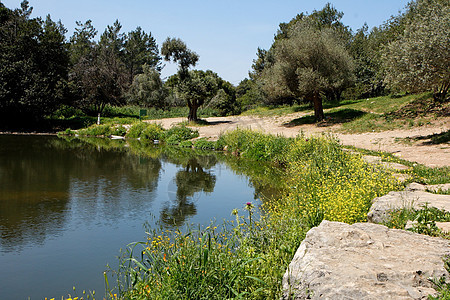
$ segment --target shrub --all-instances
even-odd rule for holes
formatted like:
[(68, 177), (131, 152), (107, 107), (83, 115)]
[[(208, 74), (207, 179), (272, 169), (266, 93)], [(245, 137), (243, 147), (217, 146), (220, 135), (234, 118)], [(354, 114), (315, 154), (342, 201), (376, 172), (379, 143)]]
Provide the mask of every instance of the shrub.
[(113, 130), (112, 135), (123, 136), (125, 136), (127, 132), (126, 128), (123, 126), (121, 125), (117, 127)]
[(113, 132), (110, 126), (111, 125), (94, 125), (87, 128), (79, 130), (78, 133), (79, 135), (84, 136), (108, 136), (112, 134)]
[(194, 130), (191, 129), (185, 126), (175, 126), (171, 128), (165, 133), (168, 138), (172, 136), (176, 136), (176, 138), (172, 138), (180, 141), (189, 140), (193, 138), (195, 138), (199, 136), (198, 131)]
[(165, 131), (162, 127), (162, 126), (158, 124), (151, 123), (146, 126), (141, 133), (141, 139), (152, 140), (158, 140), (163, 141), (165, 137)]
[(192, 148), (193, 144), (192, 141), (188, 140), (184, 141), (182, 141), (179, 143), (179, 147), (186, 148)]
[(227, 150), (241, 155), (246, 158), (259, 161), (271, 161), (279, 163), (284, 163), (286, 160), (286, 150), (293, 141), (294, 140), (279, 136), (274, 136), (252, 131), (248, 129), (239, 129), (220, 136), (217, 142), (217, 148), (222, 149), (227, 145)]
[(206, 140), (207, 139), (202, 138), (197, 140), (196, 140), (194, 144), (194, 147), (198, 149), (205, 150), (214, 150), (215, 148), (215, 142)]
[(136, 138), (134, 139), (140, 138), (140, 137), (142, 133), (147, 127), (148, 124), (143, 122), (139, 122), (132, 125), (132, 126), (129, 130), (126, 136), (129, 138)]

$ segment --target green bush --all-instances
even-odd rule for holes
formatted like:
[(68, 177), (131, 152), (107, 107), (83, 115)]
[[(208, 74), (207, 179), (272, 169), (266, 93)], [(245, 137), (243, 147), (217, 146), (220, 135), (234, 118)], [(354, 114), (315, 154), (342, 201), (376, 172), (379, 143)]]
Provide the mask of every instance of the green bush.
[(141, 139), (152, 140), (158, 140), (163, 141), (165, 137), (165, 131), (162, 127), (162, 126), (158, 124), (151, 123), (146, 125), (148, 126), (142, 131), (141, 135)]
[(167, 143), (172, 144), (178, 144), (182, 141), (187, 140), (198, 137), (199, 135), (198, 131), (190, 129), (190, 128), (183, 126), (175, 126), (166, 131), (166, 139)]
[(294, 139), (290, 139), (280, 136), (274, 136), (252, 131), (248, 129), (238, 129), (221, 136), (217, 142), (217, 149), (222, 149), (226, 146), (228, 151), (239, 154), (246, 158), (259, 161), (272, 161), (277, 163), (284, 164), (286, 160), (286, 151), (292, 143)]
[(121, 125), (113, 129), (112, 135), (123, 136), (125, 136), (127, 132), (126, 128), (123, 126)]
[(132, 125), (132, 126), (129, 130), (126, 136), (128, 138), (134, 138), (136, 139), (141, 137), (142, 132), (146, 129), (148, 124), (144, 122), (139, 122)]
[(177, 135), (173, 135), (167, 136), (166, 134), (166, 143), (169, 145), (179, 145), (183, 140)]
[(193, 144), (194, 143), (190, 140), (185, 140), (187, 141), (183, 141), (179, 142), (179, 147), (186, 148), (192, 148)]
[(111, 129), (110, 125), (94, 125), (87, 128), (79, 130), (78, 131), (77, 133), (81, 136), (108, 136), (112, 134), (113, 134), (113, 130)]
[(214, 150), (215, 148), (215, 142), (206, 140), (205, 138), (200, 138), (202, 139), (199, 139), (194, 142), (194, 146), (196, 149), (207, 150)]

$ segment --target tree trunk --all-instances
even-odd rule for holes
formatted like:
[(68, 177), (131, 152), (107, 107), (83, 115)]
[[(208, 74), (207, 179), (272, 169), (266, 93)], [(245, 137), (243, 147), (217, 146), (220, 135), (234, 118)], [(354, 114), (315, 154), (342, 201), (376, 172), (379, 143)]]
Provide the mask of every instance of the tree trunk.
[(197, 106), (193, 104), (189, 106), (189, 112), (188, 119), (189, 123), (191, 121), (196, 121), (198, 120), (197, 115), (198, 106)]
[(316, 122), (320, 122), (320, 121), (324, 120), (324, 115), (322, 103), (322, 100), (319, 93), (317, 91), (315, 94), (314, 92), (313, 98), (314, 110)]

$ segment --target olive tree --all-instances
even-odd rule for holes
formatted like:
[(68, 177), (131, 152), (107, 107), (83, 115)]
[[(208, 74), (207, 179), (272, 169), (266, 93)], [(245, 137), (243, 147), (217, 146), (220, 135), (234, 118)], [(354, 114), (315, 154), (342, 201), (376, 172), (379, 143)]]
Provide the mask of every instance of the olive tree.
[(353, 81), (353, 61), (342, 44), (341, 40), (331, 28), (319, 29), (308, 22), (298, 22), (288, 33), (288, 37), (277, 42), (274, 51), (274, 63), (264, 69), (262, 74), (263, 88), (268, 96), (273, 99), (300, 98), (311, 101), (314, 106), (315, 117), (317, 121), (322, 121), (324, 117), (322, 102), (322, 96), (326, 93), (338, 89), (343, 89)]
[(388, 44), (383, 53), (383, 64), (385, 71), (385, 82), (389, 87), (399, 89), (410, 92), (420, 92), (432, 90), (434, 94), (434, 99), (438, 101), (442, 101), (446, 99), (446, 95), (450, 84), (450, 6), (448, 2), (436, 0), (419, 0), (411, 8), (414, 14), (406, 25), (402, 36)]
[(167, 38), (165, 42), (162, 44), (161, 53), (166, 61), (172, 61), (178, 63), (179, 67), (178, 72), (178, 76), (179, 80), (176, 87), (177, 93), (180, 97), (185, 100), (189, 108), (188, 121), (198, 121), (197, 114), (198, 108), (209, 98), (213, 96), (217, 90), (217, 85), (213, 79), (204, 72), (198, 71), (189, 72), (189, 68), (195, 66), (199, 58), (199, 56), (194, 52), (187, 48), (186, 44), (182, 40), (175, 38)]
[(129, 103), (138, 105), (146, 107), (153, 107), (163, 109), (165, 105), (166, 98), (168, 95), (168, 91), (161, 79), (159, 72), (154, 68), (144, 63), (143, 67), (143, 73), (135, 76), (133, 81), (128, 92)]

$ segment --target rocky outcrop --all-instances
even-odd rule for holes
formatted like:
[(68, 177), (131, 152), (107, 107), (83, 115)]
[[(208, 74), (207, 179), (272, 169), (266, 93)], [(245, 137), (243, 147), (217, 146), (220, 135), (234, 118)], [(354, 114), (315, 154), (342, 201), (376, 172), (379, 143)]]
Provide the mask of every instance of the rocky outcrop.
[(450, 184), (438, 185), (430, 185), (428, 186), (415, 183), (411, 183), (404, 191), (395, 192), (393, 191), (388, 193), (388, 194), (374, 199), (368, 214), (368, 221), (374, 223), (383, 223), (389, 220), (389, 212), (396, 209), (407, 208), (421, 209), (425, 204), (431, 207), (435, 207), (446, 211), (450, 211), (450, 195), (436, 194), (427, 191), (443, 191), (448, 190)]
[(283, 299), (425, 299), (427, 295), (436, 293), (428, 277), (450, 277), (444, 267), (443, 257), (450, 254), (450, 241), (395, 229), (389, 229), (385, 226), (368, 223), (361, 223), (350, 225), (344, 223), (324, 221), (319, 226), (310, 230), (298, 249), (283, 278)]

